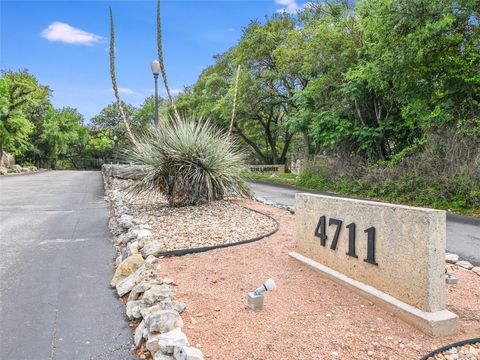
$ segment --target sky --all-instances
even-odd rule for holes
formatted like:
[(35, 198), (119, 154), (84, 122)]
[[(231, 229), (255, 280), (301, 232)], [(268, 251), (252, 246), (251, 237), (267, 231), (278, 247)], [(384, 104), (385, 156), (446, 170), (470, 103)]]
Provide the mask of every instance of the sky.
[[(40, 84), (49, 86), (53, 91), (52, 103), (58, 108), (68, 106), (77, 108), (87, 121), (114, 100), (109, 71), (109, 25), (108, 8), (112, 8), (115, 24), (116, 75), (122, 101), (139, 106), (146, 97), (152, 94), (154, 86), (149, 63), (156, 58), (156, 1), (125, 1), (119, 0), (75, 1), (23, 1), (1, 0), (0, 5), (0, 62), (2, 70), (16, 70), (27, 69), (39, 79)], [(194, 83), (204, 68), (213, 63), (213, 55), (224, 52), (236, 44), (244, 28), (254, 19), (264, 20), (268, 16), (278, 11), (294, 12), (304, 5), (304, 0), (162, 0), (162, 29), (165, 64), (170, 87), (175, 95), (185, 87)], [(159, 94), (165, 96), (164, 85), (159, 81)]]

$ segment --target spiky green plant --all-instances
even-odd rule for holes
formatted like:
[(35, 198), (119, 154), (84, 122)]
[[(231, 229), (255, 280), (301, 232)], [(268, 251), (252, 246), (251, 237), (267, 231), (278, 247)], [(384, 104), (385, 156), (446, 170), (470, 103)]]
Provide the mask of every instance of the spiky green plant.
[(165, 127), (158, 129), (151, 127), (139, 138), (132, 148), (124, 152), (125, 160), (139, 166), (125, 167), (123, 176), (134, 176), (139, 171), (143, 172), (143, 178), (132, 185), (131, 190), (136, 193), (160, 193), (166, 196), (171, 206), (195, 205), (206, 202), (223, 199), (227, 195), (245, 197), (250, 195), (250, 189), (240, 174), (245, 166), (243, 153), (237, 145), (228, 138), (224, 131), (219, 129), (208, 120), (191, 118), (173, 118), (166, 122)]

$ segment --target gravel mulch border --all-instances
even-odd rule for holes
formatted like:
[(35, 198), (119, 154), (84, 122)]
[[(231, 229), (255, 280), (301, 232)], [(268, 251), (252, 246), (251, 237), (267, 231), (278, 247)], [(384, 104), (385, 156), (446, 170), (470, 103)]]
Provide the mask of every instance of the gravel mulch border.
[(276, 224), (276, 228), (272, 231), (263, 235), (248, 239), (235, 242), (222, 244), (211, 246), (192, 248), (188, 249), (176, 250), (158, 253), (157, 256), (161, 257), (166, 256), (180, 256), (190, 254), (203, 252), (218, 249), (245, 244), (261, 240), (270, 236), (274, 234), (278, 231), (279, 226), (277, 220), (269, 215), (256, 210), (243, 207), (245, 208), (270, 218)]
[(468, 345), (473, 344), (477, 345), (478, 352), (480, 352), (480, 338), (474, 338), (470, 339), (453, 343), (443, 346), (431, 352), (420, 359), (421, 360), (435, 360), (438, 358), (435, 356), (442, 354), (443, 356), (447, 352), (453, 348), (456, 348), (457, 353), (458, 351), (457, 347), (458, 348), (462, 348), (467, 346)]

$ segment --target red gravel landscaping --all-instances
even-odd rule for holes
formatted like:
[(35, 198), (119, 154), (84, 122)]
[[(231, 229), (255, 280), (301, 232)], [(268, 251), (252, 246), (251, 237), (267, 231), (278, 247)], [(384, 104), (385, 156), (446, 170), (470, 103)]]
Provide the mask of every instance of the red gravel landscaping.
[[(469, 338), (478, 337), (480, 333), (480, 277), (472, 272), (449, 266), (459, 280), (458, 285), (447, 285), (448, 309), (459, 315), (461, 329), (458, 335), (440, 338), (429, 337), (380, 308), (345, 288), (323, 277), (318, 273), (288, 256), (293, 247), (294, 216), (286, 211), (249, 200), (242, 200), (237, 202), (272, 216), (280, 223), (279, 231), (269, 238), (253, 243), (186, 256), (160, 259), (159, 277), (172, 277), (176, 282), (177, 299), (189, 304), (182, 317), (185, 322), (184, 330), (193, 345), (201, 348), (207, 359), (290, 359), (417, 359), (440, 346)], [(266, 294), (264, 309), (258, 313), (246, 309), (246, 294), (257, 287), (270, 276), (277, 282), (278, 291)]]

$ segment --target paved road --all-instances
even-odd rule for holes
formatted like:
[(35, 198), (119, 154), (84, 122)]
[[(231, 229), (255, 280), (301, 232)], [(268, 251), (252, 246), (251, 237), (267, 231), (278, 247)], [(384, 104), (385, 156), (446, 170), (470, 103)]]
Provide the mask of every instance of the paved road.
[[(447, 212), (447, 251), (459, 254), (461, 259), (467, 260), (480, 267), (480, 219), (455, 215)], [(250, 184), (256, 196), (284, 205), (290, 206), (294, 206), (295, 198), (295, 194), (299, 192), (315, 193), (318, 194), (321, 192), (306, 190), (301, 190), (288, 186), (280, 185), (264, 182), (251, 182)]]
[(0, 359), (23, 360), (63, 359), (67, 360), (100, 359), (132, 359), (129, 349), (131, 345), (131, 333), (124, 315), (123, 305), (116, 297), (109, 285), (113, 270), (112, 260), (115, 254), (107, 227), (108, 210), (103, 199), (103, 190), (100, 172), (53, 171), (37, 174), (0, 177)]

